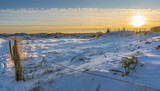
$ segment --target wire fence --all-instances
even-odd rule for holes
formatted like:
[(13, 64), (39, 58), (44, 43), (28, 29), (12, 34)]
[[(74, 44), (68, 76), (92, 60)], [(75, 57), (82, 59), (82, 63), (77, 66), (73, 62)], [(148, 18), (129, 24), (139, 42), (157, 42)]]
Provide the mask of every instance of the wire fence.
[[(111, 77), (104, 75), (106, 76), (99, 74), (93, 73), (86, 71), (82, 71), (69, 67), (59, 64), (55, 62), (51, 62), (54, 63), (56, 65), (61, 67), (70, 69), (70, 70), (79, 72), (91, 75), (101, 77), (107, 79), (105, 78), (110, 79), (122, 82), (130, 84), (136, 85), (150, 89), (157, 91), (160, 91), (160, 89), (159, 89), (152, 87), (142, 84), (129, 81), (124, 80)], [(31, 82), (37, 86), (38, 85), (40, 84), (36, 84), (38, 83), (32, 80), (30, 80)], [(42, 89), (40, 90), (44, 90), (46, 89), (40, 86), (38, 87)], [(40, 76), (37, 78), (40, 79)], [(26, 88), (25, 86), (24, 88)], [(44, 78), (44, 80), (45, 80), (45, 79)]]
[[(160, 91), (160, 89), (155, 88), (142, 84), (128, 81), (124, 80), (111, 77), (98, 74), (89, 72), (87, 71), (82, 71), (71, 68), (57, 63), (55, 62), (53, 62), (54, 64), (61, 67), (71, 69), (69, 70), (80, 72), (91, 75), (100, 77), (114, 80), (119, 81), (130, 84), (136, 85), (150, 89), (157, 91)], [(40, 85), (35, 82), (31, 80), (30, 81), (37, 86), (38, 85)], [(42, 89), (40, 90), (44, 90), (44, 91), (46, 90), (42, 87), (40, 86), (38, 87)], [(40, 77), (37, 78), (40, 79)], [(26, 88), (25, 86), (24, 88)], [(44, 78), (44, 80), (45, 80), (45, 79)]]

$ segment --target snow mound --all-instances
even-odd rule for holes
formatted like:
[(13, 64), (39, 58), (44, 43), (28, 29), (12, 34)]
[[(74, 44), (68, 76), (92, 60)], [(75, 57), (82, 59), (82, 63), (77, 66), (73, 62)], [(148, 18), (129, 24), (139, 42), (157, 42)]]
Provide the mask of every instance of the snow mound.
[[(1, 71), (0, 76), (0, 90), (15, 91), (37, 90), (42, 91), (46, 90), (47, 91), (51, 91), (55, 90), (62, 91), (119, 91), (152, 91), (152, 90), (141, 86), (135, 85), (113, 80), (100, 77), (93, 75), (83, 73), (85, 71), (93, 73), (111, 77), (128, 81), (143, 84), (155, 88), (160, 89), (159, 85), (160, 83), (160, 70), (159, 72), (160, 66), (160, 50), (156, 49), (157, 46), (160, 45), (160, 41), (159, 39), (160, 33), (148, 32), (150, 31), (137, 33), (130, 31), (122, 31), (120, 32), (112, 32), (105, 34), (98, 38), (78, 39), (74, 37), (62, 38), (58, 39), (53, 37), (49, 38), (36, 38), (24, 39), (21, 46), (22, 58), (23, 58), (22, 63), (24, 74), (25, 82), (21, 81), (22, 82), (16, 82), (14, 78), (14, 65), (11, 64), (9, 59), (10, 59), (8, 47), (8, 38), (1, 38), (0, 41), (1, 48), (0, 57), (1, 61), (0, 62), (0, 67)], [(123, 57), (129, 57), (132, 56), (136, 56), (140, 62), (142, 62), (146, 65), (143, 67), (138, 67), (136, 71), (132, 71), (129, 76), (122, 76), (118, 74), (116, 75), (109, 71), (111, 69), (117, 69), (122, 70), (122, 64), (120, 63)]]

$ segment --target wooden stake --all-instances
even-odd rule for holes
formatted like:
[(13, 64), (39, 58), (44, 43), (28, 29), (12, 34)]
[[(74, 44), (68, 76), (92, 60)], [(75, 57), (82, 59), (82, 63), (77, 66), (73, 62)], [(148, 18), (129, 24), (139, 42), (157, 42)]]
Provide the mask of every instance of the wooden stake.
[(22, 75), (22, 71), (21, 58), (19, 50), (17, 38), (16, 40), (15, 38), (14, 42), (13, 51), (14, 57), (15, 71), (15, 76), (17, 81), (22, 80), (23, 80)]
[(12, 44), (12, 40), (9, 40), (9, 45), (11, 58), (11, 61), (14, 61), (13, 54)]

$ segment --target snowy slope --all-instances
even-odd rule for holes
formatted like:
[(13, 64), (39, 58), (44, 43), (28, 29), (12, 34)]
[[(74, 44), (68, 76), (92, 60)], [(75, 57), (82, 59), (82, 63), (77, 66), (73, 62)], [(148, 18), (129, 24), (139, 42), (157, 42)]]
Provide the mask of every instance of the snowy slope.
[[(133, 32), (127, 31), (123, 31), (119, 32), (114, 32), (106, 34), (98, 38), (87, 39), (65, 38), (55, 39), (57, 38), (33, 38), (29, 40), (24, 40), (21, 45), (22, 59), (22, 66), (23, 66), (25, 82), (21, 81), (17, 83), (14, 78), (14, 65), (10, 62), (8, 46), (8, 42), (9, 38), (0, 38), (0, 50), (2, 50), (0, 53), (1, 64), (0, 69), (0, 91), (24, 91), (28, 90), (53, 91), (153, 91), (147, 88), (114, 80), (96, 76), (88, 74), (81, 72), (87, 69), (95, 69), (92, 71), (86, 71), (88, 72), (116, 78), (138, 83), (146, 85), (155, 88), (160, 89), (160, 70), (159, 72), (160, 66), (160, 50), (155, 49), (160, 44), (159, 33), (146, 32), (142, 32), (137, 34)], [(128, 76), (123, 77), (119, 74), (115, 75), (111, 72), (108, 71), (111, 69), (122, 69), (120, 62), (123, 57), (128, 57), (130, 56), (134, 56), (138, 57), (139, 61), (144, 62), (145, 66), (137, 68), (136, 72), (134, 71)], [(146, 44), (146, 42), (150, 42), (150, 44)]]

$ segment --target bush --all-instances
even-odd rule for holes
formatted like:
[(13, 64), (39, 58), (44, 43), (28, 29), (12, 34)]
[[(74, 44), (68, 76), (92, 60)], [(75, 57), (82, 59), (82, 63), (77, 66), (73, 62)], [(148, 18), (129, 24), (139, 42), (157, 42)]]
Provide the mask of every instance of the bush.
[(135, 69), (139, 63), (138, 58), (134, 56), (130, 57), (132, 58), (126, 58), (128, 57), (123, 58), (122, 63), (121, 61), (122, 65), (122, 68), (126, 69), (125, 70), (125, 74), (123, 75), (129, 75), (130, 71), (131, 70), (135, 70)]
[(99, 37), (103, 35), (103, 32), (99, 31), (101, 32), (98, 32), (91, 36), (89, 37)]
[(156, 26), (158, 27), (152, 27), (151, 30), (153, 32), (160, 32), (160, 26)]
[[(121, 60), (123, 61), (119, 62), (123, 65), (120, 67), (124, 68), (125, 72), (122, 72), (124, 71), (114, 69), (110, 70), (112, 72), (117, 72), (122, 73), (122, 77), (125, 76), (129, 75), (130, 73), (130, 71), (136, 71), (136, 68), (139, 64), (141, 67), (145, 64), (142, 64), (139, 60), (138, 62), (138, 58), (134, 56), (133, 56), (130, 58), (126, 57)], [(114, 74), (115, 74), (116, 73), (114, 73)]]
[(157, 50), (160, 49), (160, 45), (159, 44), (156, 48)]
[(112, 31), (108, 28), (106, 31), (106, 33), (110, 33)]

